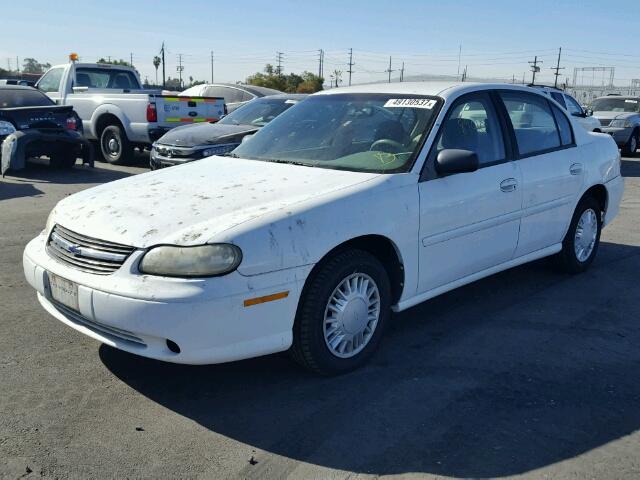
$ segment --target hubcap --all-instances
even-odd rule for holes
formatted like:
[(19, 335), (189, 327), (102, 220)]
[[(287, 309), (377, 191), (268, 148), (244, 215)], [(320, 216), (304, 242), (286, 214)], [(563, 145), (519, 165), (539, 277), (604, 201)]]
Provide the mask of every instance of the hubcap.
[(585, 262), (590, 256), (593, 251), (595, 244), (598, 230), (597, 213), (592, 209), (587, 209), (582, 214), (577, 225), (574, 240), (574, 247), (576, 258), (581, 262)]
[(350, 358), (362, 351), (372, 338), (378, 323), (380, 314), (380, 294), (377, 286), (373, 279), (364, 273), (354, 273), (341, 281), (330, 296), (325, 310), (323, 330), (325, 343), (333, 355), (342, 358)]
[(120, 148), (120, 145), (118, 140), (115, 136), (111, 136), (106, 139), (105, 143), (107, 148), (108, 153), (112, 156), (116, 156), (119, 152)]

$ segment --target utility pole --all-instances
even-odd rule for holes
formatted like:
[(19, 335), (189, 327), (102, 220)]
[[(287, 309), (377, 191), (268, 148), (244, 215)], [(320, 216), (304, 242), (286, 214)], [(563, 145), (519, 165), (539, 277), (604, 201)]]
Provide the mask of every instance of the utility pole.
[(130, 66), (134, 67), (133, 66), (133, 53), (130, 53)]
[(318, 73), (318, 77), (323, 78), (323, 71), (324, 55), (324, 51), (323, 49), (319, 49), (319, 62)]
[(458, 64), (457, 77), (459, 78), (460, 73), (461, 61), (461, 51), (462, 47), (460, 43), (459, 47)]
[(166, 87), (165, 72), (165, 46), (163, 41), (161, 50), (162, 64), (162, 77), (163, 81), (162, 83), (164, 89)]
[(402, 63), (402, 67), (400, 71), (400, 82), (403, 82), (404, 76), (405, 65), (403, 61)]
[(349, 64), (349, 69), (348, 71), (349, 75), (349, 79), (348, 83), (349, 87), (351, 85), (352, 73), (354, 73), (352, 67), (353, 69), (353, 65), (356, 65), (353, 62), (353, 50), (354, 49), (350, 48), (349, 61), (348, 66)]
[(558, 88), (557, 87), (558, 82), (558, 78), (560, 74), (560, 70), (564, 70), (564, 67), (560, 67), (560, 63), (561, 57), (562, 48), (560, 46), (557, 60), (557, 64), (555, 68), (550, 68), (555, 71), (554, 74), (555, 78), (554, 83), (554, 87)]
[(532, 84), (535, 84), (535, 77), (537, 72), (540, 72), (540, 68), (537, 63), (543, 63), (542, 61), (538, 61), (536, 55), (533, 62), (527, 62), (531, 65), (532, 77)]
[(465, 82), (465, 81), (467, 77), (467, 70), (468, 66), (466, 64), (461, 78), (461, 82)]
[(391, 74), (394, 70), (391, 69), (392, 63), (392, 58), (390, 55), (389, 60), (389, 66), (386, 72), (388, 72), (388, 83), (391, 83)]
[(16, 58), (16, 70), (19, 74), (20, 70), (19, 63), (19, 59), (17, 55)]
[(214, 83), (214, 54), (213, 49), (210, 53), (211, 67), (211, 83)]
[(181, 89), (183, 85), (182, 82), (182, 73), (184, 69), (184, 67), (182, 64), (182, 55), (184, 54), (178, 54), (178, 58), (179, 66), (175, 68), (178, 71), (179, 75), (179, 82)]
[(282, 75), (282, 62), (283, 52), (276, 52), (277, 54), (277, 63), (276, 72), (278, 76)]
[(515, 84), (515, 74), (513, 74), (512, 77), (512, 84)]

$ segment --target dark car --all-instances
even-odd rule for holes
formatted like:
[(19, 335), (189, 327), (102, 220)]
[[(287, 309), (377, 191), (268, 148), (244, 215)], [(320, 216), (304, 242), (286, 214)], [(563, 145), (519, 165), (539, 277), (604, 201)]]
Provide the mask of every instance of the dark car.
[(16, 170), (24, 168), (27, 158), (42, 156), (49, 156), (51, 166), (59, 168), (71, 168), (79, 157), (86, 163), (93, 164), (91, 144), (82, 136), (82, 122), (71, 106), (59, 106), (43, 93), (35, 88), (16, 85), (0, 85), (0, 156), (1, 172), (3, 176), (9, 169)]
[(153, 144), (150, 159), (150, 167), (154, 169), (180, 164), (214, 155), (222, 155), (234, 149), (241, 143), (243, 138), (254, 133), (284, 111), (308, 96), (303, 94), (281, 94), (272, 96), (255, 99), (226, 116), (216, 123), (199, 123), (175, 128), (171, 130)]
[(273, 89), (259, 86), (240, 84), (203, 84), (188, 88), (179, 94), (181, 96), (207, 96), (220, 97), (224, 98), (229, 114), (249, 102), (257, 98), (282, 94), (283, 92)]

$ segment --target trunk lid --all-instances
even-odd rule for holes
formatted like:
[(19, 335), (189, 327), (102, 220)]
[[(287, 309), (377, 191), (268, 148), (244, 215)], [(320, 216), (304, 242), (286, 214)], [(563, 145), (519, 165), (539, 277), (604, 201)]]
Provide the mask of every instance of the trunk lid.
[(4, 117), (16, 126), (16, 130), (39, 129), (65, 129), (68, 117), (72, 115), (73, 110), (73, 106), (65, 106), (51, 105), (49, 106), (19, 107), (0, 109), (0, 118)]

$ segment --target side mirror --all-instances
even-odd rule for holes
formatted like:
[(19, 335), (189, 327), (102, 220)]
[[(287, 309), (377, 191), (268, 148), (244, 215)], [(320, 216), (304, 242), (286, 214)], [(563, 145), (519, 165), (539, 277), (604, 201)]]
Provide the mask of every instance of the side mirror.
[(593, 110), (591, 109), (585, 109), (584, 112), (584, 116), (587, 117), (593, 116)]
[(479, 160), (477, 154), (473, 151), (458, 149), (445, 149), (440, 152), (436, 158), (435, 167), (437, 173), (442, 176), (460, 173), (471, 172), (476, 171), (479, 167)]

